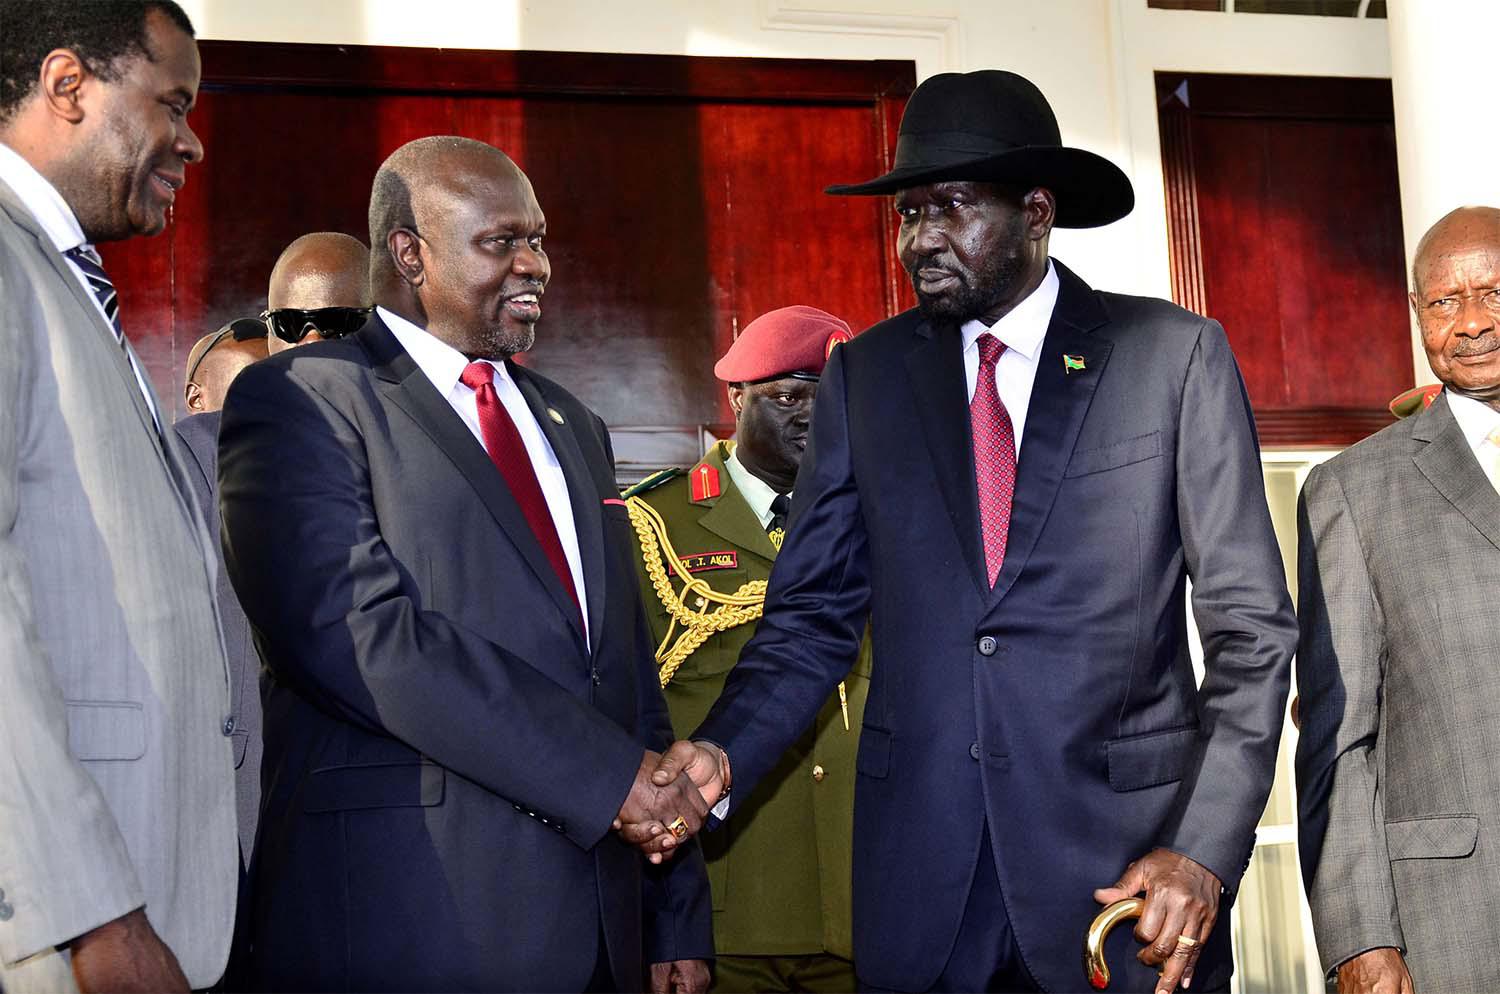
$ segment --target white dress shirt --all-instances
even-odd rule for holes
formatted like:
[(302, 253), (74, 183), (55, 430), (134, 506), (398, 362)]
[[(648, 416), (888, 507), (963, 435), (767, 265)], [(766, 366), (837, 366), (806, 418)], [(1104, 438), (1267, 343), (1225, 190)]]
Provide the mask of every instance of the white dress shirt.
[[(503, 364), (485, 361), (494, 369), (493, 382), (498, 396), (516, 426), (531, 461), (566, 557), (580, 605), (587, 603), (579, 542), (566, 479), (555, 453), (521, 392)], [(380, 306), (377, 313), (413, 360), (462, 420), (483, 448), (484, 441), (478, 417), (476, 392), (459, 381), (470, 360), (463, 354), (412, 323)], [(583, 621), (587, 640), (587, 617), (585, 609)]]
[[(57, 189), (23, 157), (5, 144), (0, 142), (0, 180), (7, 184), (39, 224), (43, 232), (65, 259), (108, 327), (113, 331), (113, 326), (82, 269), (65, 253), (80, 247), (91, 248), (74, 213)], [(161, 421), (153, 394), (143, 369), (129, 348), (125, 348), (126, 355), (157, 428), (161, 433)]]
[(737, 457), (736, 450), (732, 449), (725, 463), (732, 481), (762, 526), (768, 528), (774, 515), (771, 506), (778, 492), (768, 484), (749, 471)]
[(1058, 296), (1059, 280), (1049, 258), (1044, 279), (1037, 288), (991, 327), (978, 320), (967, 321), (961, 328), (967, 392), (971, 404), (976, 390), (979, 365), (978, 338), (986, 333), (993, 334), (1006, 346), (996, 365), (997, 392), (1012, 421), (1016, 450), (1019, 458), (1029, 403), (1042, 345)]
[(1458, 394), (1451, 390), (1445, 390), (1450, 409), (1472, 451), (1493, 487), (1500, 493), (1500, 412), (1483, 402)]

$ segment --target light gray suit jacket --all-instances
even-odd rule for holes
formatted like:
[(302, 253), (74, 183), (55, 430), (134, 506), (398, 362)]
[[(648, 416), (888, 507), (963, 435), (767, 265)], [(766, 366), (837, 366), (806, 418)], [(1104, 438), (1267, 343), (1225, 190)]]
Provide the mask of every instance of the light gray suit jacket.
[(1328, 970), (1362, 951), (1385, 945), (1403, 948), (1417, 991), (1500, 991), (1500, 715), (1500, 498), (1484, 474), (1442, 395), (1428, 410), (1385, 429), (1312, 471), (1302, 494), (1299, 529), (1301, 734), (1297, 752), (1301, 855), (1323, 967)]
[(8, 993), (71, 984), (66, 960), (54, 947), (142, 905), (196, 988), (213, 983), (223, 970), (230, 939), (237, 880), (234, 784), (230, 742), (222, 723), (229, 712), (226, 665), (214, 594), (215, 563), (202, 517), (187, 488), (185, 469), (172, 447), (163, 448), (127, 360), (90, 296), (11, 189), (0, 181), (0, 892), (0, 984)]

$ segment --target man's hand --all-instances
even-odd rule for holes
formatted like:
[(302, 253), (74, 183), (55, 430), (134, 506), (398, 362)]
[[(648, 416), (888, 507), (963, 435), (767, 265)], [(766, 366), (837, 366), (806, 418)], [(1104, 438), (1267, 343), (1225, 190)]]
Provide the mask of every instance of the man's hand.
[(1414, 990), (1412, 980), (1399, 950), (1391, 947), (1382, 947), (1366, 951), (1340, 964), (1337, 970), (1337, 987), (1339, 994), (1413, 994)]
[(703, 994), (707, 991), (710, 981), (710, 973), (707, 963), (702, 960), (680, 960), (678, 961), (652, 964), (650, 968), (650, 987), (652, 994)]
[[(698, 832), (709, 810), (695, 784), (684, 773), (659, 784), (661, 755), (646, 749), (632, 788), (612, 825), (625, 841), (640, 848), (654, 864), (671, 857), (671, 850)], [(680, 818), (687, 828), (679, 837), (668, 828)]]
[(81, 992), (124, 992), (128, 994), (159, 992), (189, 992), (189, 985), (172, 950), (155, 933), (143, 910), (138, 909), (77, 937), (70, 943), (73, 974)]
[[(1137, 956), (1144, 965), (1163, 968), (1157, 986), (1157, 994), (1172, 994), (1180, 980), (1184, 989), (1190, 986), (1194, 967), (1215, 923), (1222, 889), (1220, 880), (1202, 865), (1178, 853), (1158, 848), (1128, 866), (1121, 878), (1113, 886), (1094, 891), (1095, 900), (1106, 905), (1145, 892), (1145, 905), (1135, 931), (1136, 939), (1148, 945)], [(1195, 941), (1191, 943), (1178, 943), (1179, 936)]]
[(731, 787), (731, 777), (727, 754), (709, 743), (679, 741), (672, 745), (662, 757), (657, 770), (653, 775), (653, 783), (663, 786), (675, 780), (679, 775), (686, 774), (701, 793), (706, 804), (713, 807)]

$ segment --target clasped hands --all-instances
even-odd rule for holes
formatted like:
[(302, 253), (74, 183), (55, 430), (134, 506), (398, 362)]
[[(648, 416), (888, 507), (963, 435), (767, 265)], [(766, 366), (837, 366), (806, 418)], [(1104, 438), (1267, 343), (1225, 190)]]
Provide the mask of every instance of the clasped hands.
[(672, 857), (674, 849), (695, 835), (702, 828), (711, 808), (729, 790), (730, 776), (728, 760), (723, 751), (705, 743), (678, 741), (662, 754), (646, 749), (632, 787), (612, 825), (623, 840), (641, 850), (652, 863), (660, 863)]

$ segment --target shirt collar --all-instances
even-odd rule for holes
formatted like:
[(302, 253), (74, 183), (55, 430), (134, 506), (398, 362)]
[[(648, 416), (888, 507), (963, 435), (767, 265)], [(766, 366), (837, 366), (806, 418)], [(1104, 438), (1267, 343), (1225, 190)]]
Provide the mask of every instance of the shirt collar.
[(1008, 349), (1017, 352), (1031, 362), (1036, 362), (1059, 294), (1059, 279), (1049, 257), (1046, 272), (1040, 285), (993, 325), (989, 326), (978, 320), (967, 321), (961, 328), (965, 350), (975, 347), (978, 337), (987, 333), (995, 335)]
[(10, 187), (21, 202), (30, 212), (58, 251), (63, 253), (88, 243), (74, 212), (56, 188), (22, 156), (4, 143), (0, 143), (0, 180)]
[[(461, 374), (471, 361), (462, 353), (406, 319), (382, 307), (377, 307), (376, 312), (416, 364), (444, 397), (449, 396), (460, 381)], [(500, 379), (509, 381), (510, 375), (504, 364), (484, 360), (495, 369)]]
[(1500, 412), (1482, 402), (1449, 390), (1444, 390), (1450, 409), (1471, 448), (1477, 448), (1492, 431), (1500, 427)]
[(725, 460), (725, 465), (734, 484), (752, 511), (764, 527), (772, 518), (771, 505), (778, 492), (768, 484), (749, 471), (737, 457), (736, 452), (732, 449)]

